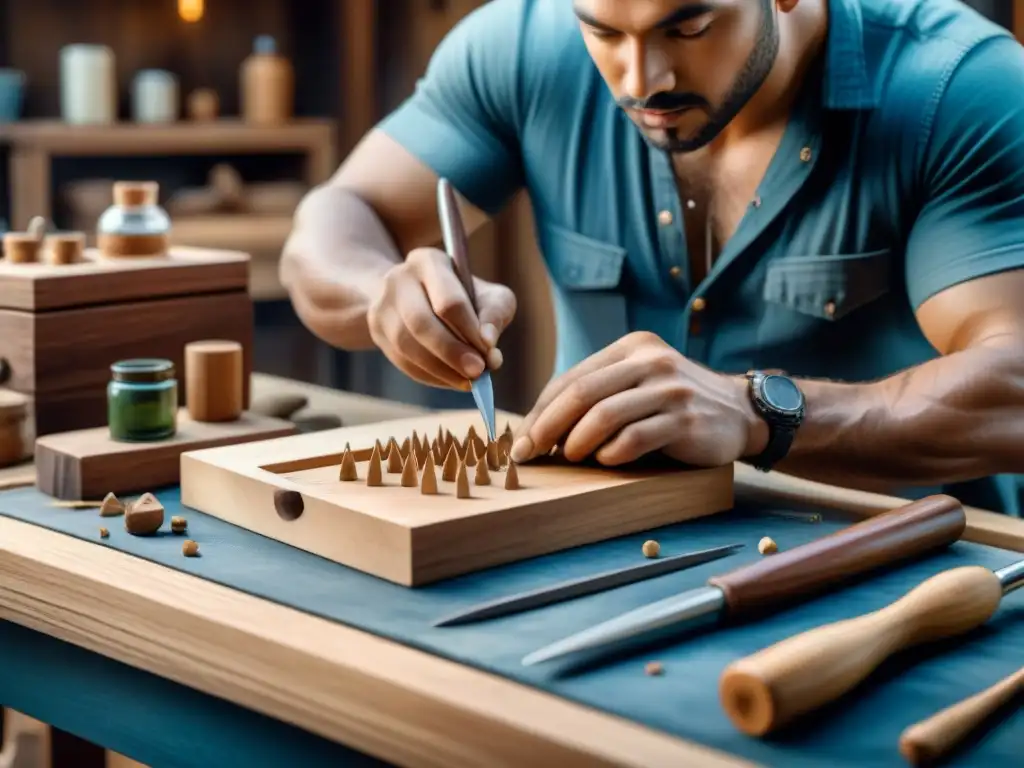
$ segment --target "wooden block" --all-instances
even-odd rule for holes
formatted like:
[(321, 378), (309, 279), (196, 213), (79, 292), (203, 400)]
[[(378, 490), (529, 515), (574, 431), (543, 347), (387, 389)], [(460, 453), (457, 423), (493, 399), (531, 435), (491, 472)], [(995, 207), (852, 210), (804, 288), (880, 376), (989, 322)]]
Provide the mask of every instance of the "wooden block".
[(166, 256), (128, 259), (106, 259), (95, 249), (86, 249), (80, 262), (64, 265), (45, 263), (16, 264), (0, 260), (0, 308), (35, 311), (135, 301), (156, 298), (248, 289), (249, 255), (238, 251), (203, 249), (175, 246)]
[(73, 500), (102, 499), (109, 491), (117, 494), (149, 490), (179, 482), (180, 454), (189, 450), (229, 445), (293, 434), (296, 430), (292, 423), (246, 412), (237, 422), (201, 423), (192, 421), (183, 408), (179, 413), (178, 432), (173, 438), (151, 443), (129, 443), (113, 441), (106, 427), (48, 435), (37, 439), (35, 445), (35, 457), (38, 489), (58, 498)]
[[(245, 397), (247, 403), (253, 328), (251, 299), (244, 290), (219, 294), (203, 294), (35, 313), (0, 309), (0, 357), (8, 361), (11, 375), (5, 386), (26, 394), (66, 392), (104, 392), (110, 377), (109, 366), (120, 359), (164, 357), (174, 362), (179, 380), (183, 381), (185, 344), (212, 335), (240, 343), (244, 349)], [(183, 399), (185, 386), (178, 387)]]
[(244, 375), (244, 351), (240, 342), (223, 340), (203, 340), (187, 344), (185, 348), (185, 384), (187, 408), (191, 418), (196, 421), (213, 422), (229, 421), (238, 418), (243, 409)]
[[(519, 489), (505, 489), (505, 467), (494, 473), (490, 485), (469, 485), (469, 498), (457, 498), (455, 481), (438, 477), (436, 494), (423, 494), (418, 484), (403, 485), (401, 473), (383, 472), (381, 486), (367, 485), (368, 462), (377, 441), (384, 445), (400, 444), (414, 433), (435, 436), (440, 425), (462, 440), (470, 427), (485, 433), (478, 411), (451, 411), (182, 454), (180, 478), (183, 504), (239, 526), (390, 581), (411, 586), (719, 512), (731, 508), (733, 501), (733, 465), (710, 469), (691, 469), (669, 464), (613, 469), (554, 460), (517, 466)], [(360, 481), (340, 481), (338, 472), (346, 445), (350, 446)], [(499, 429), (509, 420), (514, 427), (520, 417), (500, 413)]]

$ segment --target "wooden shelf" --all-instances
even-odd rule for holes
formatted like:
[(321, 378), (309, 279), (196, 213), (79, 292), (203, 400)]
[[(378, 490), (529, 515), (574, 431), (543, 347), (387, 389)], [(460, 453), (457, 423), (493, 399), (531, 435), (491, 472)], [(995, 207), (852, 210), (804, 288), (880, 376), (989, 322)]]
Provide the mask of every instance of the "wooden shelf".
[(96, 155), (203, 154), (304, 151), (318, 151), (325, 146), (333, 146), (335, 126), (333, 121), (325, 119), (298, 119), (282, 126), (253, 126), (239, 120), (224, 119), (210, 122), (183, 121), (165, 124), (142, 124), (123, 122), (107, 125), (74, 125), (55, 120), (22, 121), (0, 125), (0, 141), (22, 148), (39, 150), (51, 155), (82, 156)]

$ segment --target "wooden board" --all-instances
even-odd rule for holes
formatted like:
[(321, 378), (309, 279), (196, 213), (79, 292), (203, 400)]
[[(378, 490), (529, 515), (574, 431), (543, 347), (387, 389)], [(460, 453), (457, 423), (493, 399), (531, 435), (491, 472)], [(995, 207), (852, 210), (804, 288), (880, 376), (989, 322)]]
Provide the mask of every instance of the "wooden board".
[(249, 255), (245, 253), (229, 250), (214, 250), (174, 246), (165, 257), (111, 259), (102, 257), (96, 249), (86, 249), (84, 262), (67, 265), (52, 265), (43, 263), (17, 264), (0, 260), (0, 308), (37, 311), (225, 291), (248, 290)]
[[(457, 499), (452, 483), (438, 479), (439, 494), (423, 496), (418, 488), (401, 487), (398, 474), (384, 474), (384, 487), (366, 486), (367, 462), (376, 440), (386, 443), (391, 436), (400, 443), (414, 432), (432, 438), (440, 426), (461, 439), (472, 424), (480, 435), (484, 426), (477, 411), (446, 411), (433, 414), (223, 448), (186, 452), (181, 459), (181, 487), (183, 504), (255, 532), (399, 584), (415, 586), (497, 565), (720, 512), (733, 506), (732, 466), (692, 470), (666, 466), (617, 470), (558, 462), (532, 463), (519, 467), (520, 490), (504, 490), (504, 472), (493, 472), (491, 486), (471, 486), (472, 499)], [(359, 480), (350, 482), (338, 480), (342, 453), (349, 444), (358, 463)], [(274, 496), (292, 491), (301, 501), (301, 514), (280, 516)], [(499, 413), (499, 426), (519, 421), (517, 416)]]
[(107, 427), (61, 433), (38, 438), (35, 445), (35, 460), (37, 471), (37, 486), (42, 491), (58, 498), (77, 500), (102, 499), (107, 492), (122, 493), (148, 490), (178, 482), (181, 453), (188, 450), (235, 444), (294, 434), (296, 427), (290, 422), (245, 412), (237, 421), (221, 423), (193, 422), (183, 408), (179, 413), (178, 433), (170, 439), (149, 443), (128, 443), (111, 440)]

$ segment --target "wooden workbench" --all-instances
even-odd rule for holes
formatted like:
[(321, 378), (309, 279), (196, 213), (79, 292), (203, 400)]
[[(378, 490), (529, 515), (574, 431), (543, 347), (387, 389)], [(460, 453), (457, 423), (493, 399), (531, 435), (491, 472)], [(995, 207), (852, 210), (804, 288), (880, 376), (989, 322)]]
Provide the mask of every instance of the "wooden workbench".
[[(310, 764), (380, 765), (365, 755), (405, 766), (509, 766), (536, 763), (566, 766), (614, 765), (651, 767), (697, 765), (703, 768), (733, 768), (754, 763), (592, 708), (551, 693), (380, 636), (251, 595), (93, 543), (0, 516), (0, 616), (11, 623), (3, 634), (28, 657), (58, 644), (65, 679), (53, 678), (52, 661), (38, 667), (47, 677), (36, 692), (22, 691), (18, 709), (47, 720), (46, 697), (56, 684), (69, 697), (89, 666), (112, 684), (119, 675), (148, 673), (134, 689), (153, 696), (123, 703), (132, 712), (153, 708), (147, 722), (178, 722), (179, 713), (161, 709), (171, 690), (189, 689), (198, 718), (202, 707), (239, 705), (225, 716), (224, 739), (232, 722), (254, 742), (281, 748), (286, 741)], [(831, 488), (775, 475), (765, 476), (737, 467), (739, 497), (871, 514), (899, 505), (898, 499)], [(162, 756), (175, 765), (205, 765), (199, 743), (216, 737), (219, 725), (206, 726), (202, 733), (148, 733), (149, 743), (128, 732), (133, 717), (109, 714), (82, 736), (142, 760)], [(394, 418), (419, 409), (256, 376), (253, 396), (276, 389), (304, 389), (314, 410), (338, 412), (346, 423)], [(1024, 521), (972, 509), (968, 539), (1024, 553)], [(75, 723), (53, 723), (72, 731)]]

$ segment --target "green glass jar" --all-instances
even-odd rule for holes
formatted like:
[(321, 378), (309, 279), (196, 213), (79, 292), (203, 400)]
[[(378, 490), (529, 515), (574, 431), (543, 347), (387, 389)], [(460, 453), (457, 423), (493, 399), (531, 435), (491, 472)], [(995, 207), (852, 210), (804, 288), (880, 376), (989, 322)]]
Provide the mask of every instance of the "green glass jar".
[(173, 362), (161, 359), (133, 359), (116, 362), (111, 366), (112, 378), (107, 387), (108, 411), (108, 423), (111, 437), (118, 441), (141, 442), (161, 440), (173, 436), (176, 432), (178, 405), (178, 386)]

